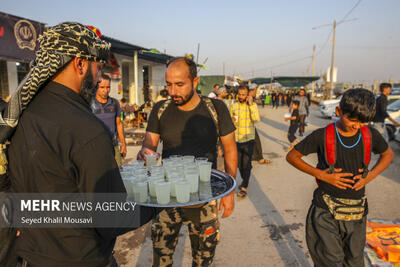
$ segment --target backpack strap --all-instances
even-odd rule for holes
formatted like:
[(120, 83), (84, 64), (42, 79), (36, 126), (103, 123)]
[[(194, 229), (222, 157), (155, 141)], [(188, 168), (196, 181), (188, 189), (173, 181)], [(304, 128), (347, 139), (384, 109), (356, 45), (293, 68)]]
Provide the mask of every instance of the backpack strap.
[(115, 112), (117, 113), (118, 109), (118, 106), (116, 101), (118, 101), (114, 98), (110, 97), (113, 105), (114, 107)]
[(170, 104), (172, 101), (171, 99), (167, 99), (161, 106), (159, 109), (157, 115), (159, 121), (164, 112)]
[(325, 132), (324, 136), (325, 152), (325, 159), (329, 166), (329, 171), (330, 173), (334, 173), (334, 166), (336, 162), (336, 138), (335, 127), (334, 123), (327, 125), (326, 127), (324, 132)]
[(204, 102), (205, 103), (210, 114), (213, 120), (216, 127), (218, 138), (220, 135), (218, 120), (218, 115), (214, 105), (212, 102), (213, 101), (209, 98), (204, 96), (201, 96), (201, 98)]
[(364, 178), (368, 177), (367, 176), (369, 171), (368, 168), (369, 162), (370, 164), (371, 156), (372, 138), (370, 130), (367, 126), (363, 126), (360, 130), (361, 130), (362, 139), (363, 143), (363, 168), (364, 170), (362, 176)]

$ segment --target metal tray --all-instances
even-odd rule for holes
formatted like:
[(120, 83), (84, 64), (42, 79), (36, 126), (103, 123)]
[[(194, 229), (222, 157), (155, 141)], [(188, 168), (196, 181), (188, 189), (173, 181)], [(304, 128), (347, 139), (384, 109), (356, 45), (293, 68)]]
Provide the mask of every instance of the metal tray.
[(156, 198), (149, 196), (147, 203), (137, 202), (136, 203), (141, 206), (158, 207), (179, 207), (195, 205), (205, 203), (210, 201), (219, 199), (227, 195), (233, 191), (236, 187), (236, 183), (235, 179), (231, 176), (223, 172), (213, 169), (211, 175), (210, 182), (203, 182), (199, 181), (199, 192), (191, 194), (189, 202), (185, 203), (177, 203), (176, 198), (171, 196), (169, 204), (163, 205), (158, 204)]

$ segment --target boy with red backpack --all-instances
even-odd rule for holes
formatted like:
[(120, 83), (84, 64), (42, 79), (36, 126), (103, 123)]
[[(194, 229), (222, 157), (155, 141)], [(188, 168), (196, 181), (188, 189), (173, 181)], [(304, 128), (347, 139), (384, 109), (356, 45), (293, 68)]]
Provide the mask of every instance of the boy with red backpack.
[[(366, 226), (366, 216), (368, 212), (367, 200), (365, 194), (365, 186), (387, 168), (394, 157), (392, 151), (381, 135), (374, 129), (364, 125), (374, 117), (375, 111), (375, 97), (370, 91), (363, 89), (353, 89), (347, 91), (342, 98), (340, 104), (336, 109), (336, 113), (339, 117), (338, 122), (316, 130), (295, 146), (293, 150), (289, 152), (286, 158), (288, 162), (300, 170), (317, 178), (318, 186), (313, 195), (313, 200), (308, 212), (306, 223), (306, 240), (309, 251), (315, 266), (364, 266), (364, 259), (363, 250), (365, 242)], [(302, 157), (312, 153), (318, 153), (318, 163), (316, 168), (303, 161)], [(380, 159), (372, 169), (368, 171), (368, 166), (370, 161), (371, 151), (380, 155)]]

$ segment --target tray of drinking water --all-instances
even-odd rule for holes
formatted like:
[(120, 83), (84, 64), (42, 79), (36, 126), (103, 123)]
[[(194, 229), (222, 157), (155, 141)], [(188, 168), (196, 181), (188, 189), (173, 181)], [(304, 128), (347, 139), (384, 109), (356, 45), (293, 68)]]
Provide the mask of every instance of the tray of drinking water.
[(235, 189), (236, 185), (235, 179), (231, 176), (223, 172), (211, 168), (211, 162), (198, 160), (194, 161), (185, 161), (177, 163), (163, 160), (163, 165), (159, 166), (155, 163), (151, 166), (144, 167), (140, 162), (135, 162), (131, 164), (123, 166), (121, 174), (127, 193), (129, 201), (133, 201), (142, 206), (159, 207), (178, 207), (196, 205), (219, 199), (229, 194)]

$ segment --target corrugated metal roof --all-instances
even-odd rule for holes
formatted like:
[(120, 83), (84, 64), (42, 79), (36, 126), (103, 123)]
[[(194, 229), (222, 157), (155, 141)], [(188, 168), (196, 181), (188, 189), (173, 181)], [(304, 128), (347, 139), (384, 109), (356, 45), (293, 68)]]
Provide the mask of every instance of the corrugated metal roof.
[(146, 51), (150, 49), (143, 47), (135, 45), (115, 39), (110, 37), (104, 36), (103, 37), (104, 40), (111, 43), (111, 52), (124, 55), (127, 56), (133, 57), (134, 53), (134, 51), (138, 51), (138, 57), (141, 59), (159, 63), (164, 64), (166, 64), (169, 59), (173, 58), (174, 57), (166, 54), (157, 54), (145, 52)]

